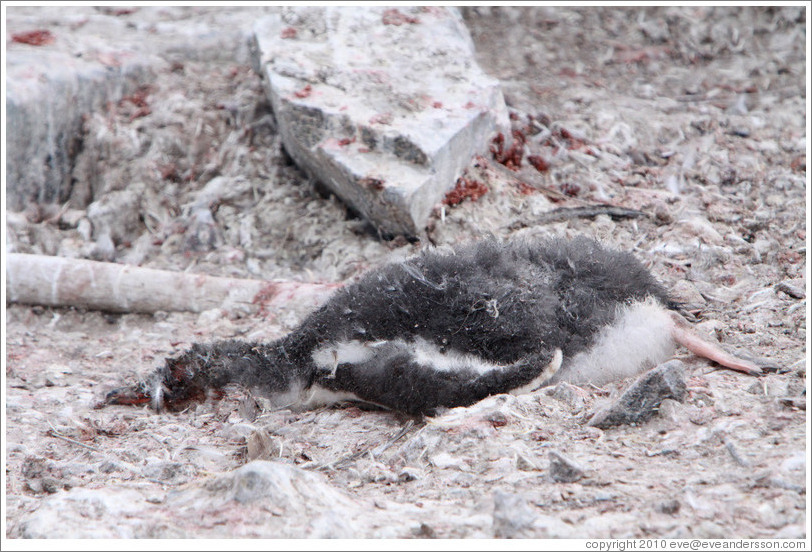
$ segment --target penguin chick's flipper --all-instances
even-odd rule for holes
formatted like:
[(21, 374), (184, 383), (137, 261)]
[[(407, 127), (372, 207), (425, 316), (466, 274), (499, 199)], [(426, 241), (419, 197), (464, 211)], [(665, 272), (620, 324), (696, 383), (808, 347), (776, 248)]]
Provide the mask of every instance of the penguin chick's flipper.
[(350, 392), (359, 399), (413, 415), (435, 415), (438, 409), (472, 405), (490, 395), (524, 389), (530, 391), (536, 388), (561, 365), (560, 351), (540, 353), (505, 366), (490, 364), (475, 356), (452, 353), (446, 354), (427, 348), (424, 342), (418, 344), (392, 341), (378, 347), (374, 356), (356, 363), (339, 363), (333, 377), (319, 376), (312, 385), (333, 391)]
[(724, 350), (719, 346), (708, 341), (699, 336), (678, 313), (672, 311), (671, 316), (673, 322), (672, 329), (672, 336), (675, 342), (684, 347), (696, 355), (711, 360), (728, 369), (755, 376), (764, 375), (762, 369), (753, 362), (735, 356)]
[(240, 384), (249, 387), (260, 387), (271, 392), (283, 392), (288, 389), (295, 372), (281, 370), (278, 364), (269, 360), (270, 351), (268, 346), (254, 343), (227, 340), (209, 344), (194, 344), (190, 349), (178, 356), (166, 359), (164, 366), (160, 367), (145, 381), (132, 386), (119, 388), (110, 392), (99, 406), (114, 405), (136, 405), (148, 403), (156, 410), (179, 410), (191, 402), (203, 400), (211, 394), (222, 398), (224, 386), (231, 384)]

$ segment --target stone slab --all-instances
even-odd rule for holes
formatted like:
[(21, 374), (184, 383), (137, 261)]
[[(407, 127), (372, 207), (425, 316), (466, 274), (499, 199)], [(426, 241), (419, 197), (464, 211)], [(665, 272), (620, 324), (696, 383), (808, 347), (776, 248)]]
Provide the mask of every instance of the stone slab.
[[(178, 7), (150, 7), (128, 8), (78, 6), (11, 6), (5, 9), (7, 38), (4, 53), (4, 69), (6, 80), (6, 194), (8, 210), (21, 211), (31, 203), (63, 203), (70, 199), (74, 161), (82, 146), (84, 116), (124, 97), (154, 79), (154, 74), (176, 62), (205, 59), (247, 63), (249, 30), (256, 18), (270, 12), (268, 8), (219, 9)], [(31, 33), (37, 33), (41, 41), (31, 44), (18, 39)]]
[(476, 154), (486, 154), (491, 136), (509, 129), (508, 114), (498, 81), (486, 75), (475, 61), (473, 43), (458, 11), (454, 8), (316, 7), (285, 8), (255, 24), (255, 69), (263, 74), (285, 146), (297, 164), (376, 226), (384, 234), (419, 235), (434, 209)]

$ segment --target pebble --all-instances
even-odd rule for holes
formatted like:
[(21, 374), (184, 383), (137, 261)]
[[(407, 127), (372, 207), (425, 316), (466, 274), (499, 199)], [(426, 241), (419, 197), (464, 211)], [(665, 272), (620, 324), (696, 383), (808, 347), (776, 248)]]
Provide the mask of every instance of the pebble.
[(564, 403), (574, 411), (580, 411), (584, 406), (584, 399), (582, 395), (576, 387), (566, 382), (559, 382), (552, 390), (550, 394), (554, 398)]
[(517, 494), (496, 490), (493, 494), (494, 505), (493, 518), (493, 530), (495, 538), (527, 538), (530, 534), (536, 515), (527, 499)]
[(722, 539), (730, 536), (726, 530), (721, 526), (713, 522), (706, 520), (704, 520), (699, 523), (694, 532), (694, 536), (698, 538), (713, 539)]
[(537, 464), (530, 455), (521, 452), (517, 452), (516, 457), (516, 468), (522, 471), (538, 471), (539, 469)]
[(800, 287), (793, 284), (787, 281), (783, 281), (775, 286), (775, 292), (782, 292), (795, 299), (804, 299), (806, 295), (805, 291)]
[(423, 477), (421, 470), (413, 467), (406, 466), (399, 472), (398, 477), (398, 482), (409, 482), (417, 480)]
[(680, 509), (680, 503), (677, 499), (673, 499), (658, 503), (655, 507), (655, 511), (666, 514), (670, 515), (674, 515), (678, 513)]
[(675, 300), (688, 305), (697, 306), (706, 305), (706, 300), (692, 283), (686, 280), (678, 280), (671, 289), (671, 295)]
[(659, 406), (659, 415), (664, 419), (677, 423), (682, 423), (690, 421), (685, 405), (672, 399), (664, 399)]
[(458, 458), (456, 458), (449, 454), (444, 452), (441, 452), (430, 457), (430, 463), (434, 466), (441, 469), (450, 468), (463, 469), (463, 462)]
[(155, 462), (147, 465), (142, 468), (142, 474), (145, 478), (171, 484), (181, 484), (187, 482), (197, 475), (197, 470), (191, 465), (178, 462)]
[(584, 468), (572, 460), (555, 451), (550, 451), (549, 456), (550, 460), (549, 473), (550, 478), (555, 482), (564, 483), (569, 483), (577, 481), (584, 476)]
[(781, 463), (780, 468), (783, 472), (799, 471), (804, 470), (807, 462), (806, 455), (801, 451), (799, 451), (788, 457)]
[(265, 429), (255, 431), (246, 438), (246, 455), (249, 461), (258, 460), (270, 460), (276, 456), (281, 455), (282, 451), (282, 445), (276, 443)]

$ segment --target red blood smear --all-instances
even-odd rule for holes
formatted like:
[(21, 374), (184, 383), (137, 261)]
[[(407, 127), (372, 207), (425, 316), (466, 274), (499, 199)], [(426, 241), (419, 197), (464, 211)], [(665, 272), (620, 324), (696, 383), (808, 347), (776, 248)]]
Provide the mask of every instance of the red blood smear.
[(532, 155), (527, 156), (527, 160), (537, 171), (541, 172), (545, 172), (549, 170), (549, 164), (540, 156)]
[(53, 43), (55, 39), (54, 35), (49, 30), (35, 30), (27, 32), (12, 34), (12, 41), (15, 42), (35, 46), (40, 46)]
[(392, 8), (385, 10), (382, 16), (382, 22), (386, 25), (393, 25), (398, 26), (405, 23), (410, 24), (414, 24), (419, 23), (419, 19), (414, 17), (408, 16), (397, 9)]
[(304, 88), (294, 93), (294, 95), (298, 98), (306, 98), (311, 95), (312, 89), (311, 85), (306, 85)]
[(446, 194), (442, 204), (453, 206), (461, 203), (464, 199), (469, 198), (474, 202), (487, 193), (488, 188), (483, 184), (474, 180), (465, 178), (460, 178), (457, 182), (455, 188)]
[(503, 133), (498, 133), (491, 143), (490, 150), (496, 161), (512, 170), (518, 170), (521, 166), (521, 162), (524, 152), (525, 136), (519, 131), (513, 130), (514, 142), (506, 151), (504, 147), (505, 139)]

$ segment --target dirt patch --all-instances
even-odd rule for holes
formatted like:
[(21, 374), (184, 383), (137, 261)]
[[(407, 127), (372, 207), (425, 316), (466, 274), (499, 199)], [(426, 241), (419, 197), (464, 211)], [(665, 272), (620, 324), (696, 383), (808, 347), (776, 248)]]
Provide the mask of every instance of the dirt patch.
[[(587, 235), (635, 253), (685, 303), (706, 335), (787, 369), (760, 379), (720, 371), (689, 357), (688, 399), (665, 402), (657, 419), (640, 426), (602, 430), (584, 425), (590, 410), (629, 383), (584, 390), (558, 388), (520, 397), (499, 396), (421, 423), (353, 405), (308, 412), (264, 410), (262, 400), (240, 390), (177, 414), (158, 414), (131, 407), (91, 408), (107, 390), (149, 373), (164, 357), (197, 342), (229, 337), (268, 341), (289, 331), (305, 314), (295, 308), (250, 319), (219, 311), (193, 314), (117, 315), (14, 305), (6, 308), (6, 537), (36, 536), (35, 528), (54, 516), (54, 500), (96, 490), (116, 503), (141, 497), (137, 512), (109, 507), (96, 517), (71, 526), (74, 536), (277, 536), (278, 526), (262, 522), (281, 515), (287, 535), (434, 537), (806, 537), (806, 239), (805, 18), (803, 8), (468, 8), (463, 10), (484, 69), (502, 81), (515, 129), (525, 146), (509, 155), (510, 169), (491, 159), (476, 159), (464, 179), (478, 191), (439, 207), (422, 242), (382, 241), (361, 220), (303, 176), (282, 150), (260, 80), (248, 66), (195, 60), (169, 66), (139, 93), (87, 118), (71, 203), (61, 211), (41, 206), (8, 215), (8, 250), (90, 258), (225, 276), (339, 282), (430, 244), (450, 244), (490, 233), (502, 237), (523, 234)], [(331, 486), (369, 507), (367, 523), (270, 511), (208, 509), (202, 518), (172, 512), (177, 495), (257, 458), (320, 472)], [(649, 216), (615, 220), (608, 216), (537, 225), (549, 209), (599, 203), (641, 210)], [(550, 477), (562, 457), (580, 466), (584, 475), (573, 481)], [(56, 23), (59, 36), (72, 32)], [(143, 9), (122, 17), (141, 18)]]

